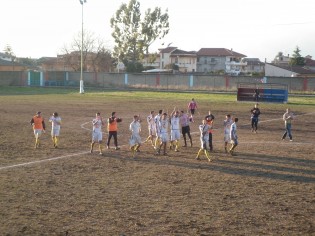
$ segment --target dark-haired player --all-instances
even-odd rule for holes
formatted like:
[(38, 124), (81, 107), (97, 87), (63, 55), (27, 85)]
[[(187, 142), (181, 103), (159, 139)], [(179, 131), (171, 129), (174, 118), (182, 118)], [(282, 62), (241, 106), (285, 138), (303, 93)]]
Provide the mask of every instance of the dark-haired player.
[(259, 116), (261, 113), (259, 108), (258, 107), (258, 103), (255, 104), (253, 109), (251, 109), (251, 122), (252, 132), (258, 133), (257, 132), (258, 126)]
[(112, 112), (111, 118), (110, 116), (108, 119), (108, 123), (107, 128), (108, 132), (107, 149), (109, 149), (110, 141), (113, 136), (114, 140), (115, 150), (119, 150), (120, 148), (118, 146), (117, 135), (118, 127), (117, 123), (121, 122), (123, 120), (120, 118), (116, 117), (116, 112)]
[(232, 156), (235, 155), (234, 152), (234, 150), (238, 144), (237, 127), (238, 118), (233, 118), (233, 122), (230, 129), (230, 133), (231, 147), (229, 151), (229, 152)]

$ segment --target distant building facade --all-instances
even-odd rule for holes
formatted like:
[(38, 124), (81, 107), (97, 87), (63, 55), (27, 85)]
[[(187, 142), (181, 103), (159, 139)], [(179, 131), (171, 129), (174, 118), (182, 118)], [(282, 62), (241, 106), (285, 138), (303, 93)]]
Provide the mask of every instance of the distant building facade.
[(250, 74), (253, 73), (264, 73), (265, 67), (265, 63), (261, 62), (259, 58), (243, 58), (241, 61), (247, 64), (246, 65), (244, 70), (244, 73)]
[(246, 55), (224, 48), (201, 48), (197, 53), (197, 72), (201, 73), (205, 73), (222, 71), (228, 74), (237, 75), (241, 72), (245, 71), (246, 62), (242, 62), (242, 58), (246, 57)]

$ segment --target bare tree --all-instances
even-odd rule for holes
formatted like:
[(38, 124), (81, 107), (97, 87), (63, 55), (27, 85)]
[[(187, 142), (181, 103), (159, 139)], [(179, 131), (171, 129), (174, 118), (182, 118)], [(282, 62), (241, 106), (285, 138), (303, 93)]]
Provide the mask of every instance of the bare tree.
[[(83, 34), (83, 46), (82, 50), (83, 60), (83, 71), (90, 71), (97, 72), (104, 71), (108, 72), (113, 70), (111, 53), (109, 49), (106, 49), (102, 40), (94, 36), (94, 34), (90, 32), (84, 31)], [(81, 40), (81, 33), (77, 34), (69, 46), (65, 45), (62, 50), (63, 55), (63, 59), (66, 66), (71, 67), (75, 71), (80, 71), (81, 67), (81, 49), (82, 45)]]

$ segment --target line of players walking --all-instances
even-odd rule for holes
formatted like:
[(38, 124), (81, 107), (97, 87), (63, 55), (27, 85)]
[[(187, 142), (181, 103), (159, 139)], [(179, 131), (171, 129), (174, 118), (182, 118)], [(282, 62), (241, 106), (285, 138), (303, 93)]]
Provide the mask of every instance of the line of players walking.
[[(154, 110), (145, 118), (148, 125), (148, 130), (149, 134), (144, 143), (150, 143), (155, 151), (156, 155), (167, 155), (167, 149), (179, 152), (180, 146), (181, 133), (184, 141), (182, 147), (193, 146), (192, 137), (190, 131), (190, 123), (194, 121), (194, 115), (197, 108), (197, 104), (193, 98), (192, 100), (188, 105), (189, 112), (179, 111), (175, 106), (170, 115), (160, 109), (156, 115)], [(210, 110), (198, 127), (200, 134), (200, 147), (195, 159), (200, 160), (201, 153), (204, 153), (207, 159), (211, 162), (210, 154), (213, 150), (212, 136), (213, 130), (214, 116)], [(236, 123), (238, 122), (238, 118), (231, 119), (231, 115), (227, 115), (225, 122), (224, 120), (225, 144), (225, 151), (233, 155), (234, 150), (238, 144)], [(141, 129), (141, 122), (140, 115), (134, 115), (129, 127), (131, 134), (129, 141), (130, 146), (133, 156), (139, 151), (142, 144), (140, 135)], [(98, 112), (92, 122), (93, 126), (93, 132), (90, 152), (93, 152), (94, 145), (97, 141), (99, 148), (99, 153), (102, 154), (102, 134), (101, 127), (105, 124), (102, 118)], [(111, 137), (112, 135), (114, 138), (115, 150), (119, 149), (117, 142), (117, 123), (121, 122), (123, 119), (115, 117), (115, 111), (107, 121), (109, 134), (107, 144), (108, 149)], [(232, 143), (228, 151), (228, 143)], [(113, 134), (110, 132), (116, 132)]]
[[(188, 105), (189, 112), (179, 111), (175, 106), (170, 115), (160, 109), (157, 114), (153, 111), (145, 118), (148, 125), (148, 130), (149, 134), (144, 143), (150, 143), (154, 149), (157, 155), (167, 155), (167, 149), (173, 150), (179, 152), (181, 133), (184, 141), (182, 147), (193, 146), (192, 137), (190, 131), (190, 123), (194, 122), (194, 115), (197, 108), (197, 104), (193, 99)], [(201, 153), (204, 153), (207, 159), (211, 162), (210, 152), (213, 152), (212, 135), (215, 116), (209, 111), (198, 127), (200, 134), (200, 146), (195, 159), (200, 160)], [(224, 148), (225, 152), (235, 156), (234, 151), (238, 144), (237, 127), (238, 118), (227, 114), (223, 123), (224, 129)], [(98, 143), (98, 151), (101, 156), (103, 153), (103, 147), (102, 143), (103, 139), (102, 127), (105, 126), (105, 122), (100, 113), (98, 112), (92, 122), (93, 129), (92, 132), (92, 140), (89, 151), (93, 154), (95, 143)], [(140, 115), (134, 115), (129, 127), (131, 134), (129, 141), (130, 147), (134, 157), (137, 152), (140, 152), (140, 147), (142, 143), (140, 135), (141, 129), (141, 122)], [(110, 117), (107, 120), (108, 139), (106, 145), (108, 150), (110, 147), (110, 142), (113, 137), (114, 140), (115, 150), (119, 150), (117, 137), (118, 123), (122, 122), (122, 118), (116, 117), (116, 112), (112, 112)], [(40, 147), (40, 137), (42, 132), (45, 132), (45, 123), (43, 118), (41, 112), (37, 112), (30, 122), (33, 127), (35, 138), (35, 149)], [(61, 123), (61, 119), (56, 111), (49, 119), (52, 125), (51, 134), (54, 148), (58, 148)], [(291, 123), (293, 119), (293, 115), (289, 108), (286, 112), (283, 116), (285, 123), (285, 132), (282, 137), (284, 140), (287, 134), (292, 142)], [(257, 103), (251, 111), (251, 122), (252, 132), (257, 133), (259, 117), (261, 113)], [(170, 127), (170, 136), (168, 131)]]

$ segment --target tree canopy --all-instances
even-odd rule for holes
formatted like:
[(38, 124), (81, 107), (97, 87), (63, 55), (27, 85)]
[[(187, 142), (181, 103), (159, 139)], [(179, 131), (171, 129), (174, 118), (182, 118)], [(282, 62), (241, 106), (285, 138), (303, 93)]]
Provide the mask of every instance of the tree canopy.
[(147, 9), (143, 18), (141, 18), (140, 3), (136, 0), (131, 0), (128, 4), (123, 3), (117, 11), (115, 15), (111, 18), (110, 23), (113, 30), (112, 35), (115, 41), (115, 45), (113, 55), (120, 60), (127, 64), (130, 63), (139, 63), (145, 53), (148, 53), (150, 45), (157, 39), (162, 39), (169, 31), (169, 25), (168, 18), (169, 20), (168, 9), (164, 14), (161, 9), (162, 8), (156, 7), (153, 9)]
[(14, 52), (13, 51), (12, 47), (8, 44), (7, 44), (4, 49), (5, 54), (9, 56), (10, 56), (12, 62), (15, 61), (16, 57)]
[(302, 57), (300, 53), (301, 51), (298, 46), (297, 46), (293, 53), (292, 58), (290, 58), (290, 65), (293, 66), (303, 66), (305, 65), (305, 61), (304, 57)]

